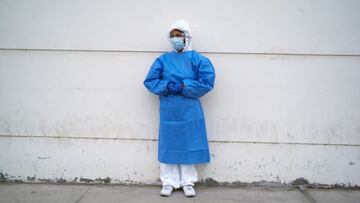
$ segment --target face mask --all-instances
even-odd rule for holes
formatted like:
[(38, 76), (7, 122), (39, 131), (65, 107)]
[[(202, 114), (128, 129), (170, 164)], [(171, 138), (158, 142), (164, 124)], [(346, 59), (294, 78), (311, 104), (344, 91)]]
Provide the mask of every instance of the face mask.
[(179, 51), (184, 48), (185, 44), (184, 42), (184, 38), (180, 37), (172, 37), (174, 38), (170, 38), (170, 43), (172, 44), (173, 48), (177, 50), (178, 51)]

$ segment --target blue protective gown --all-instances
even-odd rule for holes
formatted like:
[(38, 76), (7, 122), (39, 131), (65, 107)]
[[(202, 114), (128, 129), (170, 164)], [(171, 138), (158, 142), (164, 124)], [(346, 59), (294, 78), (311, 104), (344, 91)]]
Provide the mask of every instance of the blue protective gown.
[[(208, 58), (193, 50), (190, 51), (180, 52), (173, 51), (165, 53), (158, 57), (153, 63), (143, 83), (149, 91), (159, 96), (160, 102), (160, 120), (159, 131), (158, 154), (158, 160), (163, 163), (182, 164), (186, 164), (205, 163), (210, 162), (209, 149), (207, 138), (205, 120), (201, 103), (199, 98), (214, 88), (215, 72), (213, 65)], [(185, 86), (181, 94), (170, 94), (167, 89), (167, 84), (171, 81), (179, 83), (183, 82)]]

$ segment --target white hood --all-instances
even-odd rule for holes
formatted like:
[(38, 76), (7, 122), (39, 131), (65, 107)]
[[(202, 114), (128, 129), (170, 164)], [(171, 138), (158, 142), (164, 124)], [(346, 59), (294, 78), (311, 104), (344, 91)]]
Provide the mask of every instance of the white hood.
[(170, 36), (169, 35), (172, 30), (175, 29), (181, 30), (185, 35), (185, 46), (183, 50), (184, 51), (188, 51), (192, 50), (192, 39), (189, 26), (186, 20), (180, 20), (178, 21), (170, 27), (169, 32), (168, 30), (167, 36), (168, 40), (170, 40)]

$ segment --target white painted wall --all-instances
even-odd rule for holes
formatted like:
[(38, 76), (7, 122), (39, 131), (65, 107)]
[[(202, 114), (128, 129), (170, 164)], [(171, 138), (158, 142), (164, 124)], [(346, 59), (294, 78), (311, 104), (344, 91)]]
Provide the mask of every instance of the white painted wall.
[(159, 170), (157, 156), (158, 99), (144, 88), (142, 82), (153, 60), (162, 52), (171, 49), (165, 37), (167, 29), (176, 20), (184, 18), (189, 22), (193, 32), (194, 48), (209, 57), (215, 66), (217, 76), (214, 90), (201, 99), (204, 107), (210, 144), (211, 164), (198, 165), (200, 179), (212, 178), (221, 182), (235, 182), (272, 181), (288, 183), (302, 176), (312, 183), (360, 185), (360, 70), (360, 2), (355, 0), (311, 1), (283, 1), (279, 0), (265, 1), (190, 1), (174, 2), (157, 0), (153, 1), (40, 1), (0, 0), (0, 172), (10, 180), (37, 181), (44, 179), (72, 181), (77, 178), (102, 179), (109, 177), (112, 183), (123, 182), (158, 183)]

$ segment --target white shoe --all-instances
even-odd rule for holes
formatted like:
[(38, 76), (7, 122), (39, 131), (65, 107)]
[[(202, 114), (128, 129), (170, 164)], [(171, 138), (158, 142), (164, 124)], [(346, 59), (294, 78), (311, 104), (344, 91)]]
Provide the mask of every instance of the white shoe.
[(171, 185), (164, 185), (161, 190), (160, 195), (165, 196), (170, 196), (174, 189)]
[(196, 195), (196, 193), (194, 187), (191, 185), (185, 185), (182, 187), (184, 192), (185, 196), (190, 197), (192, 197)]

